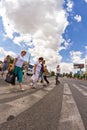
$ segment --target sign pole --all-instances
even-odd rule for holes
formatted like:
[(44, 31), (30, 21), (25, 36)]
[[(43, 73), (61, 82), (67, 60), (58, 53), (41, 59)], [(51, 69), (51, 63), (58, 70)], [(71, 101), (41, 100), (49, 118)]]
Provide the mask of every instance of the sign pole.
[(30, 62), (31, 54), (29, 54), (28, 61), (29, 62)]

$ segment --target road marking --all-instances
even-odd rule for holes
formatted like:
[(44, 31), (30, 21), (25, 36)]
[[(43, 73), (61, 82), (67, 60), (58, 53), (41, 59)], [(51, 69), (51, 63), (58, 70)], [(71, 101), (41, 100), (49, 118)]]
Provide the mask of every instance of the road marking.
[(52, 89), (46, 89), (46, 87), (44, 92), (44, 88), (41, 90), (39, 90), (35, 92), (32, 94), (30, 94), (26, 96), (22, 97), (18, 99), (16, 99), (13, 101), (7, 102), (9, 103), (0, 104), (0, 118), (1, 116), (0, 120), (0, 124), (4, 122), (5, 122), (9, 115), (13, 115), (16, 116), (26, 110), (32, 106), (40, 100), (47, 94), (48, 94), (48, 92), (52, 90), (55, 86), (51, 87), (53, 86), (50, 86), (48, 87)]
[(79, 111), (74, 100), (70, 89), (67, 83), (65, 83), (64, 86), (64, 90), (63, 99), (62, 106), (61, 115), (59, 123), (59, 129), (57, 130), (85, 130), (83, 123), (83, 122), (79, 113)]
[(84, 96), (87, 96), (87, 92), (81, 88), (79, 87), (75, 84), (73, 84), (74, 87), (80, 92), (82, 92), (80, 93)]
[(87, 90), (87, 86), (81, 85), (80, 84), (81, 87)]
[(44, 87), (44, 90), (51, 91), (53, 89), (53, 85), (52, 87), (47, 86), (49, 87)]

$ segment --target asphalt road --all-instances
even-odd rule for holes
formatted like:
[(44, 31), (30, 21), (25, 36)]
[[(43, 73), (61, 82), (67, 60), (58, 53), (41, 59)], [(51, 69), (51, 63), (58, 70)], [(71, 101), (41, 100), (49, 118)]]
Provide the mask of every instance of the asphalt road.
[(79, 111), (81, 115), (81, 117), (83, 121), (85, 128), (85, 130), (87, 130), (87, 81), (81, 80), (72, 80), (74, 79), (67, 80), (66, 78), (65, 82), (66, 80), (69, 85), (73, 95), (73, 97), (75, 101)]
[[(60, 114), (62, 103), (62, 99), (63, 87), (60, 86), (62, 85), (56, 86), (53, 83), (54, 87), (48, 94), (43, 97), (44, 98), (40, 100), (31, 107), (25, 111), (21, 113), (16, 117), (14, 119), (1, 124), (0, 126), (0, 130), (56, 130), (58, 127), (58, 125)], [(4, 102), (9, 102), (9, 97), (8, 100), (4, 100)], [(34, 90), (34, 93), (37, 93), (35, 92), (39, 90)], [(23, 95), (20, 96), (26, 96), (24, 95), (28, 93), (26, 93)], [(44, 88), (38, 88), (42, 90)], [(34, 98), (30, 99), (33, 100), (33, 99)], [(43, 91), (45, 91), (44, 89)]]
[[(1, 121), (0, 126), (0, 130), (87, 130), (87, 81), (76, 80), (72, 79), (64, 78), (60, 78), (60, 83), (57, 87), (55, 84), (55, 79), (53, 78), (49, 78), (50, 82), (49, 86), (44, 87), (40, 84), (39, 83), (37, 89), (33, 90), (27, 87), (29, 83), (25, 82), (24, 81), (24, 86), (26, 83), (25, 89), (26, 87), (26, 91), (22, 92), (19, 92), (18, 90), (11, 86), (7, 87), (7, 89), (4, 87), (6, 86), (3, 82), (3, 94), (2, 91), (2, 86), (0, 81), (0, 86), (0, 109), (1, 107), (0, 114)], [(9, 115), (13, 115), (12, 120), (6, 121), (9, 116)]]

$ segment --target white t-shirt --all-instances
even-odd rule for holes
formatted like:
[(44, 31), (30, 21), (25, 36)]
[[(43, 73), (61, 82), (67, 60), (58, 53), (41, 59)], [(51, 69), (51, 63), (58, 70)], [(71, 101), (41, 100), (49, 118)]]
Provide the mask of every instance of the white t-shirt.
[(60, 68), (57, 67), (56, 70), (56, 74), (59, 74), (60, 72)]
[(36, 63), (35, 61), (35, 65), (37, 65), (36, 70), (38, 72), (40, 72), (41, 68), (41, 64), (37, 61)]
[(17, 61), (15, 65), (15, 66), (20, 67), (22, 67), (24, 62), (25, 62), (23, 57), (20, 55), (17, 57)]

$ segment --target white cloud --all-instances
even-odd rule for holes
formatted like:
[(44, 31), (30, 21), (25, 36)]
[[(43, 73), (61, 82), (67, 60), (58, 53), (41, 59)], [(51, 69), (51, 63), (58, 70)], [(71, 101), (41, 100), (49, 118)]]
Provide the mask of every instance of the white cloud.
[(87, 50), (87, 46), (85, 46), (86, 51)]
[[(0, 4), (0, 16), (2, 16), (3, 24), (5, 31), (6, 34), (4, 35), (6, 39), (8, 37), (12, 39), (13, 38), (13, 34), (15, 30), (14, 25), (12, 22), (12, 20), (8, 18), (7, 14), (6, 10), (7, 11), (5, 7), (6, 5), (5, 1), (1, 1)], [(6, 1), (9, 2), (10, 2), (10, 0)]]
[(70, 54), (72, 63), (81, 63), (82, 62), (83, 64), (84, 60), (83, 58), (82, 60), (82, 55), (83, 53), (79, 51), (71, 51)]
[(83, 0), (86, 2), (87, 4), (87, 0)]
[(59, 47), (60, 52), (61, 50), (65, 50), (71, 46), (72, 44), (71, 40), (69, 39), (66, 40), (62, 38), (62, 43), (64, 44)]
[(5, 49), (2, 47), (0, 47), (0, 60), (2, 60), (3, 61), (6, 56), (9, 55), (13, 57), (16, 57), (16, 54), (14, 52), (10, 51), (3, 50)]
[(16, 37), (13, 39), (14, 43), (20, 46), (21, 46), (21, 42), (24, 42), (26, 46), (27, 45), (30, 45), (31, 43), (32, 38), (29, 34), (23, 35), (25, 34), (20, 34), (20, 36), (18, 37)]
[(67, 0), (67, 10), (68, 12), (72, 12), (74, 4), (74, 2), (70, 0)]
[(82, 18), (80, 15), (76, 15), (74, 18), (77, 22), (81, 22)]
[(85, 55), (86, 60), (87, 58), (87, 46), (85, 46), (85, 52), (86, 50)]
[[(82, 58), (82, 55), (83, 53), (79, 51), (71, 51), (70, 54), (71, 58), (70, 56), (71, 60), (71, 62), (67, 63), (62, 62), (61, 64), (60, 62), (61, 73), (65, 73), (63, 72), (68, 73), (72, 72), (75, 73), (80, 69), (74, 69), (74, 65), (73, 67), (74, 63), (80, 64), (81, 63), (85, 64), (85, 58)], [(85, 71), (85, 68), (83, 68), (82, 71)]]
[(64, 63), (64, 62), (60, 64), (61, 73), (65, 73), (63, 72), (67, 73), (74, 72), (73, 63)]
[[(68, 24), (66, 12), (62, 7), (64, 0), (17, 0), (13, 1), (9, 0), (3, 0), (0, 6), (0, 11), (4, 13), (0, 13), (1, 16), (2, 14), (3, 20), (3, 24), (5, 29), (6, 35), (6, 36), (11, 38), (17, 44), (21, 46), (21, 41), (24, 41), (26, 46), (32, 44), (28, 41), (30, 41), (30, 36), (34, 37), (33, 38), (33, 41), (35, 48), (31, 50), (29, 48), (29, 50), (31, 53), (31, 55), (36, 57), (43, 56), (46, 60), (48, 65), (53, 66), (61, 61), (62, 57), (59, 55), (58, 51), (60, 51), (61, 43), (61, 42), (63, 39), (61, 36)], [(73, 3), (71, 0), (69, 3), (69, 0), (67, 5), (68, 7), (68, 11), (72, 10), (73, 4)], [(18, 37), (13, 38), (13, 33), (16, 32), (20, 33), (20, 36)], [(65, 48), (67, 48), (69, 44), (67, 43), (69, 42), (65, 42)], [(61, 50), (63, 49), (62, 47)]]

